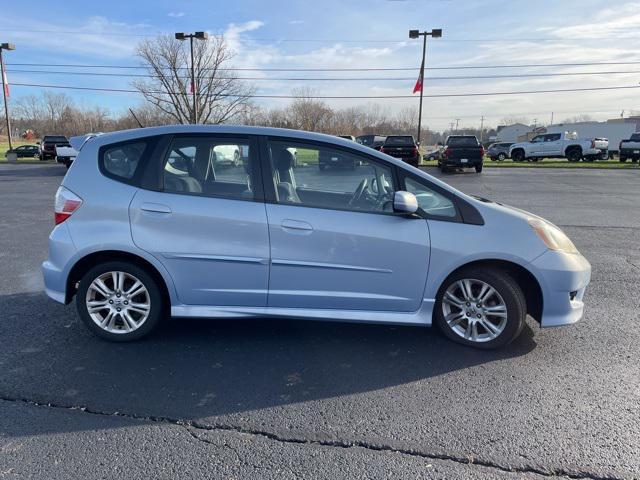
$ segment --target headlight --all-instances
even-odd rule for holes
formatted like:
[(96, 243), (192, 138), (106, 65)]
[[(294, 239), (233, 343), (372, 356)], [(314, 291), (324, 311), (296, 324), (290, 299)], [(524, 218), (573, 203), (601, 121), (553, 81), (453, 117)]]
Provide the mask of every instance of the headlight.
[(561, 251), (567, 253), (578, 253), (578, 250), (565, 233), (553, 224), (537, 218), (529, 218), (528, 222), (534, 231), (550, 250)]

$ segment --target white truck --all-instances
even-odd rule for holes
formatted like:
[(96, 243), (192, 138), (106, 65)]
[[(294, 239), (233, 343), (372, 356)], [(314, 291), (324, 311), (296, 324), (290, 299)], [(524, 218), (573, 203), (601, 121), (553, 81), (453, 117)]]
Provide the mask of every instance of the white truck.
[[(602, 150), (605, 145), (604, 141), (600, 140), (597, 146), (595, 139), (579, 139), (575, 132), (566, 132), (562, 133), (547, 133), (536, 136), (527, 142), (514, 143), (509, 149), (509, 154), (513, 161), (519, 162), (526, 161), (537, 161), (543, 158), (565, 158), (572, 162), (577, 162), (584, 159), (588, 160), (601, 159), (603, 155)], [(608, 149), (608, 140), (605, 147)]]
[(69, 142), (70, 146), (56, 146), (55, 149), (57, 162), (65, 165), (67, 169), (69, 168), (77, 156), (83, 145), (90, 139), (102, 134), (101, 132), (99, 133), (92, 133), (78, 136), (70, 137)]

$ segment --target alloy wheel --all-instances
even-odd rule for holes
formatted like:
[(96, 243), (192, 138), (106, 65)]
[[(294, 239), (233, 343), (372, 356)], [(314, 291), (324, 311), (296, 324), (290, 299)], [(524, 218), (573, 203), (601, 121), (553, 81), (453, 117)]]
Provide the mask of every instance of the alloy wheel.
[(449, 286), (444, 293), (442, 301), (442, 311), (445, 322), (454, 333), (460, 337), (469, 341), (479, 343), (491, 341), (499, 336), (504, 330), (507, 324), (507, 307), (505, 301), (495, 288), (483, 281), (475, 279), (462, 279), (456, 281)]
[(130, 273), (119, 271), (110, 271), (102, 274), (92, 281), (87, 291), (85, 300), (87, 311), (95, 324), (104, 331), (117, 334), (124, 334), (132, 332), (141, 327), (148, 319), (151, 308), (151, 300), (148, 290), (142, 282)]

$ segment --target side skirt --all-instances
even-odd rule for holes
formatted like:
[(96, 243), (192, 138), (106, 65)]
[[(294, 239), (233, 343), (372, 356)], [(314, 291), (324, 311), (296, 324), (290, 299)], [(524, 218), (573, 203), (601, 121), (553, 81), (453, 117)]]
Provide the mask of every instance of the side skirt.
[(433, 307), (436, 300), (430, 299), (423, 299), (421, 308), (414, 312), (395, 312), (352, 310), (318, 309), (287, 308), (277, 307), (251, 307), (179, 305), (171, 307), (171, 317), (220, 318), (253, 318), (257, 317), (274, 318), (294, 318), (306, 320), (341, 321), (350, 322), (431, 326)]

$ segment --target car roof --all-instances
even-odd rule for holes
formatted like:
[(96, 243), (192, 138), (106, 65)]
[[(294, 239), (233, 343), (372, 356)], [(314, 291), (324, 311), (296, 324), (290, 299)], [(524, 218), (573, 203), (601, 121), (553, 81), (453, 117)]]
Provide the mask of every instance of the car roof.
[(318, 141), (340, 145), (370, 153), (370, 149), (351, 140), (332, 135), (291, 129), (237, 125), (170, 125), (164, 126), (140, 128), (106, 133), (92, 139), (95, 144), (99, 146), (147, 137), (161, 135), (199, 133), (204, 133), (238, 135), (257, 135), (277, 137), (284, 137), (304, 141)]

